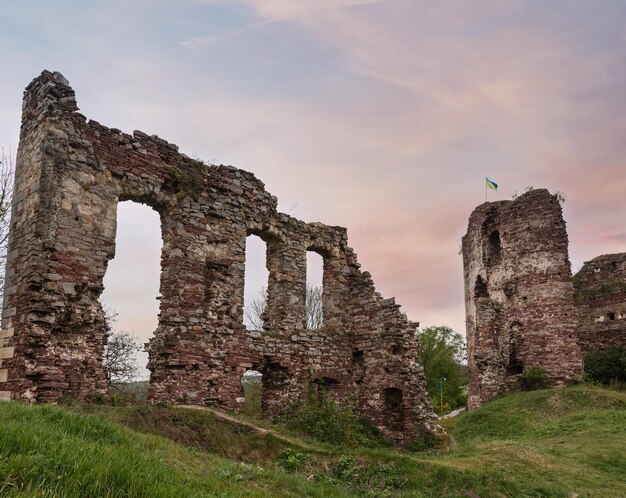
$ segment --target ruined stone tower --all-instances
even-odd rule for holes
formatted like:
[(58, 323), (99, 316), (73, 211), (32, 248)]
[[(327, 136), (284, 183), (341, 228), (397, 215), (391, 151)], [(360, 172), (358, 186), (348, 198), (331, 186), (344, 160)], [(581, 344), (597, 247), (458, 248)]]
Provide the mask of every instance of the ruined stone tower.
[(626, 346), (626, 253), (619, 253), (599, 256), (584, 264), (582, 268), (574, 277), (575, 296), (580, 315), (580, 326), (579, 330), (580, 346), (584, 354), (594, 350), (599, 350), (611, 345)]
[(546, 189), (529, 191), (515, 200), (485, 203), (476, 208), (470, 217), (468, 230), (462, 242), (464, 269), (467, 340), (470, 384), (468, 406), (472, 409), (495, 397), (499, 392), (519, 389), (521, 375), (534, 365), (542, 367), (558, 386), (579, 378), (582, 371), (582, 359), (577, 337), (578, 311), (574, 302), (574, 291), (568, 254), (568, 240), (560, 204)]
[[(115, 251), (117, 202), (131, 200), (151, 206), (161, 217), (162, 245), (159, 325), (149, 345), (150, 399), (237, 408), (243, 390), (240, 379), (249, 368), (263, 372), (263, 409), (272, 414), (305, 395), (309, 379), (322, 379), (333, 397), (352, 400), (357, 414), (375, 422), (387, 435), (403, 443), (419, 437), (420, 427), (435, 418), (426, 395), (423, 372), (417, 363), (418, 344), (415, 335), (417, 324), (407, 320), (393, 299), (382, 299), (367, 272), (362, 272), (344, 228), (303, 222), (277, 211), (277, 201), (253, 174), (230, 166), (208, 166), (179, 153), (176, 145), (138, 131), (130, 135), (86, 119), (78, 110), (74, 92), (62, 75), (45, 71), (25, 89), (12, 212), (0, 349), (0, 398), (36, 402), (57, 401), (64, 393), (79, 399), (107, 390), (101, 357), (108, 333), (99, 298), (107, 265)], [(243, 324), (245, 240), (252, 233), (267, 241), (268, 293), (264, 332), (247, 331)], [(324, 327), (320, 330), (305, 330), (306, 251), (317, 251), (324, 259), (323, 282)]]

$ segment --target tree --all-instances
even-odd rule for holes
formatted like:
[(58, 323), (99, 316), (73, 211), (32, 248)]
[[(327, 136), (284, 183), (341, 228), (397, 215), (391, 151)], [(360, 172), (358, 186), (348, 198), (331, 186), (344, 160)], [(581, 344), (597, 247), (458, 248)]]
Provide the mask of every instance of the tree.
[(311, 286), (307, 285), (305, 306), (306, 308), (306, 328), (310, 330), (315, 330), (321, 328), (323, 324), (323, 311), (322, 288), (320, 287)]
[(248, 329), (252, 330), (261, 331), (263, 330), (264, 319), (264, 315), (267, 299), (267, 290), (264, 286), (257, 297), (253, 299), (246, 307), (244, 311), (244, 321)]
[(105, 350), (103, 363), (107, 373), (107, 380), (110, 387), (115, 384), (132, 382), (138, 377), (139, 371), (137, 363), (137, 353), (143, 349), (143, 345), (138, 338), (129, 332), (124, 331), (120, 331), (110, 334)]
[[(306, 328), (309, 330), (315, 330), (321, 328), (323, 324), (323, 309), (322, 288), (307, 285), (305, 306), (306, 310)], [(267, 289), (263, 287), (258, 296), (250, 302), (244, 311), (244, 321), (249, 329), (253, 330), (262, 331), (264, 323), (264, 317), (267, 301)]]
[(443, 386), (443, 401), (452, 408), (464, 405), (466, 401), (465, 387), (467, 383), (466, 367), (462, 364), (466, 358), (466, 350), (464, 338), (447, 326), (432, 326), (417, 332), (420, 348), (418, 361), (424, 369), (428, 393), (435, 407), (442, 411), (440, 398), (441, 390)]
[(608, 384), (626, 383), (626, 346), (615, 346), (611, 345), (599, 350), (595, 350), (588, 353), (584, 358), (584, 366), (585, 376), (587, 380)]
[(10, 225), (11, 203), (13, 191), (13, 185), (14, 163), (13, 158), (10, 154), (6, 155), (3, 148), (0, 152), (0, 305), (3, 301), (4, 287), (4, 279), (5, 275), (9, 229)]

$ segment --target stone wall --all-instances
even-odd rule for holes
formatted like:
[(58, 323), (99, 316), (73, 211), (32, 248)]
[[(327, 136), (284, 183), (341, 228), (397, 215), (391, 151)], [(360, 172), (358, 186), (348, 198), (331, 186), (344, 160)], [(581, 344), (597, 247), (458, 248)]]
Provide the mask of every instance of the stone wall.
[(612, 345), (626, 346), (626, 253), (619, 253), (600, 256), (584, 264), (582, 268), (574, 277), (575, 297), (580, 313), (580, 326), (579, 333), (581, 350), (585, 353)]
[(471, 214), (467, 233), (463, 238), (462, 245), (464, 268), (468, 365), (470, 381), (468, 407), (472, 409), (495, 397), (500, 391), (519, 390), (521, 375), (533, 366), (542, 366), (557, 385), (562, 385), (580, 377), (582, 370), (582, 359), (577, 338), (578, 314), (574, 301), (574, 291), (568, 254), (568, 240), (560, 204), (557, 199), (545, 189), (529, 191), (515, 200), (484, 203)]
[[(0, 355), (0, 390), (3, 398), (35, 402), (56, 401), (65, 394), (81, 399), (107, 390), (101, 356), (109, 333), (99, 299), (106, 269), (115, 252), (117, 202), (131, 200), (149, 205), (160, 214), (163, 243), (161, 263), (159, 326), (149, 344), (150, 400), (192, 403), (236, 409), (243, 392), (240, 378), (249, 368), (263, 372), (263, 407), (270, 414), (305, 395), (308, 379), (323, 379), (334, 397), (353, 400), (357, 413), (374, 421), (389, 436), (404, 443), (418, 437), (419, 427), (435, 418), (426, 395), (423, 372), (416, 362), (418, 347), (415, 337), (417, 323), (409, 322), (392, 299), (384, 299), (376, 292), (369, 273), (361, 271), (355, 252), (348, 246), (346, 229), (315, 223), (305, 223), (277, 211), (277, 201), (253, 174), (230, 166), (207, 166), (180, 153), (175, 145), (138, 131), (130, 135), (87, 119), (79, 112), (73, 91), (61, 74), (45, 71), (25, 89), (12, 216)], [(247, 331), (243, 325), (245, 238), (252, 233), (267, 241), (268, 299), (263, 332)], [(324, 328), (316, 331), (305, 330), (306, 251), (316, 251), (324, 257), (323, 294)]]

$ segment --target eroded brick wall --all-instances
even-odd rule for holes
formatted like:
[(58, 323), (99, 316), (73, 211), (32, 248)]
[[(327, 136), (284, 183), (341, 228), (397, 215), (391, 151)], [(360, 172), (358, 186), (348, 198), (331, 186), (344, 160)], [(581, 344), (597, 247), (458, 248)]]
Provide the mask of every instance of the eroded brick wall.
[[(417, 323), (409, 322), (394, 301), (379, 296), (368, 273), (361, 271), (355, 252), (348, 246), (346, 229), (315, 223), (305, 223), (277, 211), (277, 201), (253, 174), (228, 166), (207, 166), (179, 153), (177, 147), (157, 137), (137, 131), (130, 135), (87, 119), (79, 113), (73, 91), (61, 74), (45, 71), (26, 88), (17, 164), (0, 353), (0, 390), (3, 398), (27, 401), (57, 401), (64, 393), (80, 399), (107, 390), (101, 359), (108, 331), (99, 299), (108, 262), (114, 256), (117, 203), (128, 199), (149, 205), (161, 215), (162, 244), (159, 325), (149, 344), (150, 399), (237, 408), (242, 393), (241, 376), (251, 368), (263, 373), (263, 403), (266, 413), (273, 413), (305, 395), (308, 378), (325, 378), (333, 396), (353, 400), (357, 413), (374, 421), (386, 434), (403, 443), (418, 437), (422, 425), (435, 418), (426, 395), (423, 372), (416, 362), (418, 347), (415, 337)], [(264, 332), (247, 331), (243, 325), (245, 238), (254, 233), (267, 241), (268, 298)], [(324, 257), (323, 295), (324, 327), (318, 331), (305, 330), (306, 250), (316, 251)]]
[(583, 353), (604, 348), (610, 345), (626, 346), (626, 253), (619, 253), (599, 256), (584, 264), (582, 268), (574, 277), (575, 297), (580, 313), (580, 345)]
[(468, 406), (474, 408), (495, 397), (500, 391), (519, 390), (521, 375), (533, 366), (542, 366), (557, 385), (562, 385), (580, 377), (582, 369), (582, 359), (577, 337), (578, 311), (574, 302), (574, 291), (568, 254), (568, 240), (561, 208), (557, 198), (544, 189), (530, 191), (515, 200), (484, 203), (471, 214), (467, 233), (463, 238), (463, 251), (469, 376), (470, 380)]

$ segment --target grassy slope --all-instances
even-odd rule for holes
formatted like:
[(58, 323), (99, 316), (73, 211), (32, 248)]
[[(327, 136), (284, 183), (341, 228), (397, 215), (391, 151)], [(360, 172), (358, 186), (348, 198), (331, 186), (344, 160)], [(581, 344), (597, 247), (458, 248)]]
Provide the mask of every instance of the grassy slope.
[(414, 496), (461, 496), (500, 497), (626, 497), (626, 394), (587, 386), (578, 386), (560, 390), (549, 390), (521, 393), (500, 398), (471, 413), (464, 413), (449, 423), (448, 428), (458, 442), (457, 448), (447, 454), (416, 457), (413, 462), (401, 461), (410, 483), (405, 491)]
[(15, 404), (0, 404), (0, 482), (9, 480), (0, 496), (12, 491), (15, 496), (38, 496), (36, 490), (58, 490), (57, 496), (355, 496), (370, 492), (373, 496), (520, 497), (626, 497), (626, 394), (587, 386), (579, 386), (566, 389), (529, 392), (504, 397), (448, 423), (459, 445), (447, 454), (409, 454), (390, 449), (350, 450), (323, 445), (315, 452), (299, 447), (304, 459), (287, 472), (274, 462), (288, 444), (268, 435), (262, 436), (217, 419), (208, 413), (148, 407), (79, 407), (81, 415), (52, 407), (31, 407)]
[(14, 403), (0, 403), (0, 496), (39, 497), (142, 497), (269, 496), (328, 496), (339, 492), (322, 483), (311, 483), (273, 467), (262, 469), (253, 465), (237, 463), (211, 454), (177, 444), (163, 437), (141, 434), (98, 416), (73, 413), (65, 409), (51, 406), (30, 406)]

